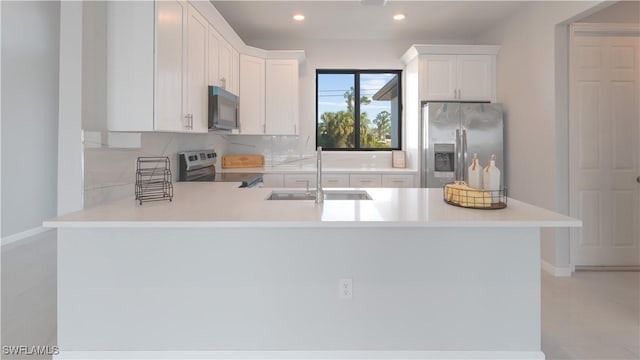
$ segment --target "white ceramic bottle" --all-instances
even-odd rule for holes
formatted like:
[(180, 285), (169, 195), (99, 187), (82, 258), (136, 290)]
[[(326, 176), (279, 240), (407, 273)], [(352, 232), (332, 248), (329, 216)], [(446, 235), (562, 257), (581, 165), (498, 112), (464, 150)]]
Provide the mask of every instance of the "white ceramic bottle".
[(493, 154), (488, 164), (485, 168), (483, 174), (483, 190), (495, 191), (492, 195), (492, 202), (496, 204), (499, 200), (499, 194), (497, 191), (500, 190), (500, 181), (501, 175), (500, 170), (496, 167), (495, 162), (496, 157)]
[(483, 174), (483, 168), (479, 165), (479, 161), (477, 157), (477, 153), (474, 153), (473, 159), (471, 164), (468, 169), (468, 186), (472, 188), (480, 190), (484, 188), (482, 186)]

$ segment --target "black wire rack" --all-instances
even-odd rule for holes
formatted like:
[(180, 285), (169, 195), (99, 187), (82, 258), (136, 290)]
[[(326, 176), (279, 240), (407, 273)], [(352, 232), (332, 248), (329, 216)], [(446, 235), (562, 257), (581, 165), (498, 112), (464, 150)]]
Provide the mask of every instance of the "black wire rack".
[(173, 193), (172, 176), (170, 168), (170, 161), (168, 157), (138, 157), (136, 171), (135, 196), (140, 205), (144, 202), (166, 200), (172, 201)]

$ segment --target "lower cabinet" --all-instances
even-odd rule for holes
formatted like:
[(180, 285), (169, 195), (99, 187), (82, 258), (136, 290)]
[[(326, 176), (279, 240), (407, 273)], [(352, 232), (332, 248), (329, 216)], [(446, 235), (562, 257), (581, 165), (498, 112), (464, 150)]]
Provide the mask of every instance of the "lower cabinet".
[(350, 187), (358, 188), (361, 187), (382, 187), (382, 175), (378, 174), (350, 174), (350, 178), (349, 181)]
[(322, 184), (323, 188), (328, 188), (349, 187), (349, 174), (334, 174), (329, 173), (325, 174), (322, 174)]
[(408, 174), (404, 174), (390, 175), (384, 174), (386, 175), (382, 175), (382, 187), (397, 188), (408, 188), (415, 187), (415, 175)]
[[(410, 188), (416, 186), (415, 175), (411, 174), (370, 174), (326, 173), (322, 173), (322, 184), (323, 188), (348, 188), (346, 187), (359, 188), (387, 187), (390, 188)], [(268, 173), (263, 175), (263, 187), (270, 188), (306, 188), (308, 183), (309, 188), (316, 188), (316, 173), (288, 174), (280, 174)]]
[(310, 188), (316, 188), (316, 174), (285, 174), (284, 177), (284, 187), (289, 188), (306, 188), (307, 186)]

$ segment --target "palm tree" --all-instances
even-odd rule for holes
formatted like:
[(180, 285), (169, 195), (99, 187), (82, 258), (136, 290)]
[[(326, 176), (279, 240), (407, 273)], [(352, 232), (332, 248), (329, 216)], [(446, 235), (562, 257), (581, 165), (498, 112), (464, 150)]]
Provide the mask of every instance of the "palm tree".
[(377, 137), (379, 141), (385, 141), (387, 135), (390, 135), (391, 131), (391, 115), (388, 111), (384, 110), (377, 114), (377, 115), (373, 122), (376, 126), (376, 131)]

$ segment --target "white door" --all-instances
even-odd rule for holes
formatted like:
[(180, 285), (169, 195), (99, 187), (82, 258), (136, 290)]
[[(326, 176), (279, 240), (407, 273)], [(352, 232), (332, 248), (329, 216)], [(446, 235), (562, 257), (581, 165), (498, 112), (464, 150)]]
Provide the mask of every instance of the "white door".
[(265, 134), (265, 59), (255, 57), (242, 54), (240, 57), (240, 105), (239, 109), (240, 125), (240, 132), (243, 134)]
[(421, 92), (424, 96), (423, 100), (456, 100), (456, 94), (457, 85), (456, 74), (456, 55), (426, 55), (421, 60), (420, 76), (423, 77), (420, 82), (424, 87)]
[(574, 33), (571, 51), (570, 126), (570, 143), (571, 183), (570, 206), (571, 214), (583, 220), (583, 228), (571, 230), (573, 264), (577, 266), (640, 266), (639, 211), (640, 203), (638, 182), (640, 157), (639, 94), (639, 41), (637, 36), (584, 36)]
[(183, 44), (184, 38), (183, 25), (186, 18), (186, 1), (159, 1), (156, 6), (157, 15), (156, 38), (156, 99), (155, 130), (168, 131), (183, 131), (189, 129), (189, 121), (184, 117), (183, 106), (183, 92), (184, 62)]
[(190, 129), (196, 132), (207, 132), (208, 127), (207, 114), (207, 104), (208, 100), (207, 93), (208, 86), (207, 67), (207, 59), (208, 23), (196, 9), (189, 5), (188, 9), (187, 36), (187, 112), (190, 117)]
[(494, 73), (493, 56), (487, 55), (459, 55), (457, 58), (457, 70), (458, 100), (483, 101), (492, 101), (493, 97), (492, 90), (494, 86)]
[(292, 135), (297, 133), (298, 116), (298, 72), (298, 61), (294, 59), (266, 59), (266, 104), (265, 102), (266, 133), (274, 135)]

